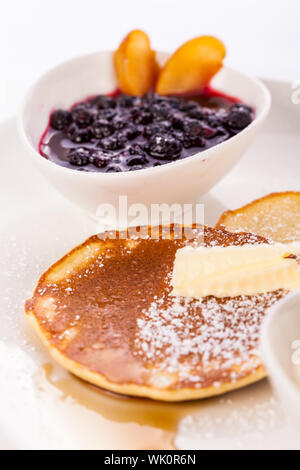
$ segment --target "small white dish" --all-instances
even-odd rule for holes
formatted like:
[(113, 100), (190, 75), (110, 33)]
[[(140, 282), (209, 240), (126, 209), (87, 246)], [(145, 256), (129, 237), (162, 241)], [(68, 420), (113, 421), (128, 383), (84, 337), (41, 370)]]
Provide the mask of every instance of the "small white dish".
[[(38, 151), (39, 141), (48, 123), (50, 111), (56, 108), (68, 108), (74, 103), (92, 95), (109, 93), (115, 90), (117, 86), (114, 70), (111, 51), (105, 51), (79, 57), (63, 63), (52, 69), (35, 83), (28, 94), (18, 116), (18, 127), (28, 154), (49, 182), (59, 190), (66, 197), (93, 215), (95, 215), (99, 204), (112, 204), (117, 210), (120, 195), (127, 195), (128, 206), (136, 203), (143, 204), (148, 208), (153, 204), (194, 203), (203, 194), (209, 190), (232, 168), (246, 151), (254, 139), (269, 111), (271, 100), (269, 91), (262, 82), (225, 66), (221, 70), (213, 79), (212, 86), (222, 92), (239, 98), (256, 109), (256, 116), (253, 122), (244, 130), (227, 141), (193, 156), (158, 167), (123, 173), (89, 173), (65, 168), (43, 158)], [(159, 59), (162, 64), (169, 54), (159, 53)]]
[(261, 348), (264, 362), (267, 368), (272, 383), (281, 401), (290, 422), (299, 430), (300, 428), (300, 290), (289, 295), (272, 308), (265, 320), (262, 330)]

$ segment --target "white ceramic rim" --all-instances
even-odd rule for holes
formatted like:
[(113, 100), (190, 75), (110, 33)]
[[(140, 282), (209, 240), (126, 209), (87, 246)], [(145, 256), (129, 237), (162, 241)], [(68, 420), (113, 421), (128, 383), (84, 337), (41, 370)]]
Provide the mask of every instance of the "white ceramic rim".
[[(32, 145), (27, 137), (23, 123), (23, 116), (26, 105), (32, 94), (34, 89), (40, 81), (44, 79), (47, 75), (52, 73), (56, 68), (72, 62), (77, 59), (95, 55), (95, 52), (87, 54), (76, 56), (66, 61), (61, 62), (50, 69), (31, 85), (27, 91), (17, 114), (17, 124), (18, 130), (26, 147), (33, 158), (37, 157), (42, 158), (45, 165), (55, 165), (63, 172), (70, 174), (70, 172), (78, 174), (78, 170), (61, 166), (41, 156), (37, 149)], [(105, 174), (105, 178), (135, 177), (140, 173), (145, 173), (150, 174), (154, 172), (168, 171), (169, 165), (176, 166), (184, 165), (188, 161), (190, 162), (197, 159), (200, 161), (207, 160), (214, 151), (216, 146), (214, 146), (206, 150), (190, 156), (184, 159), (168, 162), (168, 164), (155, 167), (144, 168), (143, 171), (139, 170), (135, 170), (130, 172), (106, 173), (100, 172), (80, 172), (85, 178), (96, 179)], [(232, 143), (233, 139), (238, 139), (240, 135), (251, 132), (252, 128), (264, 120), (268, 114), (271, 106), (271, 96), (267, 87), (257, 78), (239, 71), (231, 67), (224, 65), (223, 67), (247, 79), (254, 81), (256, 85), (260, 88), (264, 95), (265, 99), (265, 104), (259, 116), (255, 117), (253, 121), (244, 129), (240, 133), (221, 143), (217, 144), (218, 147), (223, 148)], [(100, 50), (97, 52), (104, 52), (113, 53), (113, 50)], [(170, 54), (159, 51), (158, 54)], [(32, 156), (31, 152), (35, 152), (35, 157)]]
[(278, 302), (275, 306), (271, 307), (263, 323), (260, 344), (263, 360), (265, 361), (267, 369), (269, 368), (271, 381), (273, 372), (276, 374), (276, 382), (281, 381), (289, 388), (289, 394), (293, 395), (298, 401), (300, 397), (300, 392), (299, 388), (282, 366), (271, 346), (269, 336), (272, 324), (277, 316), (287, 303), (288, 304), (293, 298), (299, 298), (299, 304), (300, 302), (300, 290), (298, 290), (289, 294)]

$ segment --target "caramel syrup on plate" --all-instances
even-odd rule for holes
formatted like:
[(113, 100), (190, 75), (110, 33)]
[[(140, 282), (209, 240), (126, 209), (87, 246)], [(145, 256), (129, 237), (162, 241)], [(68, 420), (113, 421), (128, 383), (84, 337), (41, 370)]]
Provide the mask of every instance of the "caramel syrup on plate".
[(70, 399), (75, 403), (99, 415), (99, 435), (103, 433), (110, 438), (110, 449), (133, 449), (156, 450), (176, 450), (174, 440), (179, 421), (185, 416), (198, 410), (203, 406), (203, 402), (199, 401), (179, 403), (170, 403), (155, 401), (148, 399), (129, 397), (108, 392), (87, 383), (70, 374), (64, 378), (57, 379), (53, 377), (53, 365), (49, 363), (43, 365), (43, 375), (47, 382), (61, 392), (63, 400)]

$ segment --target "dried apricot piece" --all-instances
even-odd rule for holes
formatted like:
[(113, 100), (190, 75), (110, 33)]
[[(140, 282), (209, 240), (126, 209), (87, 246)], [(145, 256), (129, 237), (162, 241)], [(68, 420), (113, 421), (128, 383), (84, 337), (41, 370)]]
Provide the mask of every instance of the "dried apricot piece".
[(177, 94), (196, 91), (200, 91), (204, 86), (208, 84), (210, 80), (218, 71), (222, 66), (222, 62), (226, 52), (225, 47), (221, 41), (214, 37), (210, 36), (200, 36), (189, 41), (182, 45), (169, 59), (161, 70), (156, 85), (156, 92), (163, 95), (172, 94)]
[(114, 66), (119, 86), (122, 92), (134, 95), (141, 95), (149, 91), (154, 87), (158, 72), (158, 65), (156, 61), (156, 53), (151, 48), (150, 40), (147, 34), (140, 30), (133, 30), (124, 39), (114, 54)]

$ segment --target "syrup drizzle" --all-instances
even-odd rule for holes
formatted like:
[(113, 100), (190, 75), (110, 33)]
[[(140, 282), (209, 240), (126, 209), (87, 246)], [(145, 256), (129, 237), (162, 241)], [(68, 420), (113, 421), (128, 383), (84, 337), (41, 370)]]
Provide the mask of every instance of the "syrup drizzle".
[(179, 421), (188, 415), (200, 410), (204, 405), (205, 401), (194, 401), (179, 403), (172, 403), (153, 401), (149, 399), (128, 397), (105, 391), (82, 380), (70, 374), (65, 378), (53, 378), (53, 366), (50, 362), (43, 365), (43, 377), (49, 385), (54, 387), (61, 392), (63, 400), (69, 400), (99, 415), (99, 433), (105, 432), (110, 435), (112, 449), (121, 449), (123, 444), (122, 439), (126, 438), (126, 449), (158, 450), (176, 450), (174, 441)]

